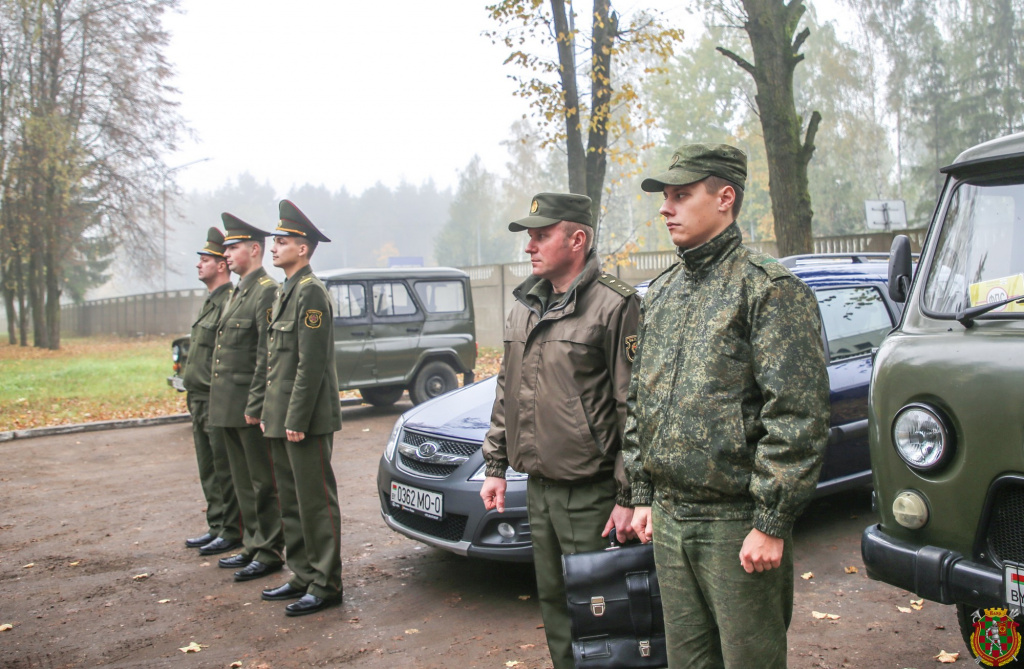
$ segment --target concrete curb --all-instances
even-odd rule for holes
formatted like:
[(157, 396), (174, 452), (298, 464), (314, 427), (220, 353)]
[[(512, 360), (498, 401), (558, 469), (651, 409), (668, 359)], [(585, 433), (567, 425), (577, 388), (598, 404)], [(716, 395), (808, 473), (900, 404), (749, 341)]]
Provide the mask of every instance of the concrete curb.
[(166, 416), (147, 418), (101, 421), (87, 423), (53, 426), (29, 429), (0, 432), (0, 443), (21, 439), (114, 429), (163, 425), (190, 421), (192, 417), (187, 413)]
[[(76, 424), (53, 426), (29, 429), (0, 432), (0, 443), (22, 439), (115, 429), (164, 425), (182, 422), (188, 422), (192, 419), (188, 412), (160, 417), (104, 421)], [(358, 406), (364, 403), (359, 399), (342, 399), (340, 402), (342, 407)]]

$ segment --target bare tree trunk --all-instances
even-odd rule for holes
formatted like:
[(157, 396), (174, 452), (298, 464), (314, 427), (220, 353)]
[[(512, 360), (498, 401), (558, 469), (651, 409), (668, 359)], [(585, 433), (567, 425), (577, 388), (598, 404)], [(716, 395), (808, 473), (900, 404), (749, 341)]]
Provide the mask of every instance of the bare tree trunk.
[(592, 91), (591, 114), (586, 159), (587, 194), (592, 200), (592, 212), (595, 229), (594, 247), (597, 247), (601, 217), (601, 206), (607, 167), (608, 123), (611, 112), (612, 78), (612, 57), (614, 41), (618, 34), (618, 18), (611, 10), (609, 0), (594, 0), (593, 25), (592, 69), (591, 76)]
[(802, 120), (795, 108), (793, 78), (795, 67), (804, 57), (799, 51), (810, 30), (805, 29), (794, 36), (799, 21), (805, 10), (802, 0), (792, 0), (787, 4), (782, 0), (741, 0), (747, 16), (744, 28), (748, 34), (754, 56), (754, 65), (727, 49), (717, 47), (720, 52), (735, 62), (753, 77), (757, 92), (755, 97), (763, 131), (769, 172), (769, 184), (776, 238), (780, 256), (813, 252), (811, 224), (813, 215), (808, 185), (807, 168), (815, 148), (814, 140), (821, 117), (817, 111), (813, 112), (804, 138), (801, 142)]
[(556, 34), (557, 50), (560, 67), (560, 76), (564, 99), (569, 190), (573, 193), (587, 194), (586, 158), (583, 145), (575, 55), (575, 39), (567, 17), (565, 0), (550, 0)]

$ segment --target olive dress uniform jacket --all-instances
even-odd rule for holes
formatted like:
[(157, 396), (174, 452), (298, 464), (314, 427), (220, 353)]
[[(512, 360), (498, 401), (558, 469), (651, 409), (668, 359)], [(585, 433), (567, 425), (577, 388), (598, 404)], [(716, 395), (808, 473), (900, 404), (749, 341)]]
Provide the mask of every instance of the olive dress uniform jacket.
[(545, 311), (533, 296), (549, 282), (532, 276), (512, 292), (517, 301), (506, 320), (504, 350), (489, 430), (483, 448), (487, 476), (504, 477), (506, 467), (551, 481), (574, 482), (614, 475), (618, 482), (617, 504), (632, 506), (620, 452), (626, 415), (626, 400), (639, 318), (639, 299), (634, 288), (602, 272), (595, 252), (591, 253), (583, 270), (562, 300)]
[(201, 308), (198, 316), (191, 329), (189, 352), (182, 375), (182, 382), (191, 397), (202, 400), (208, 400), (211, 386), (213, 354), (218, 323), (221, 316), (223, 307), (230, 295), (232, 284), (227, 282), (209, 293)]
[(306, 265), (288, 279), (280, 289), (272, 310), (265, 354), (260, 365), (265, 368), (266, 380), (262, 398), (258, 392), (251, 393), (250, 402), (255, 405), (262, 403), (261, 419), (265, 428), (264, 437), (283, 439), (287, 438), (286, 429), (312, 435), (330, 434), (341, 429), (341, 412), (334, 352), (333, 309), (329, 293), (321, 281), (314, 276), (310, 267)]
[(265, 338), (278, 288), (278, 284), (261, 268), (242, 278), (223, 311), (217, 331), (212, 370), (210, 411), (209, 418), (211, 425), (219, 427), (247, 427), (245, 415), (260, 417), (261, 406), (249, 401), (251, 397), (262, 398), (262, 392), (252, 394), (253, 389), (261, 390), (265, 384), (265, 367), (257, 368), (257, 361), (260, 345), (266, 346)]

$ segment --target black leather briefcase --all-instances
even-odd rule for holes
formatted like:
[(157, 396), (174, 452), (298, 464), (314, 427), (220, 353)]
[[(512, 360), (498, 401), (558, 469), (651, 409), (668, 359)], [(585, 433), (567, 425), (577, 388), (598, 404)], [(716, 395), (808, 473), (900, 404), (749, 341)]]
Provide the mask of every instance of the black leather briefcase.
[(574, 659), (577, 669), (659, 668), (667, 666), (664, 625), (659, 585), (655, 567), (652, 543), (618, 546), (613, 539), (612, 547), (599, 551), (563, 556), (563, 569), (569, 613), (571, 620)]

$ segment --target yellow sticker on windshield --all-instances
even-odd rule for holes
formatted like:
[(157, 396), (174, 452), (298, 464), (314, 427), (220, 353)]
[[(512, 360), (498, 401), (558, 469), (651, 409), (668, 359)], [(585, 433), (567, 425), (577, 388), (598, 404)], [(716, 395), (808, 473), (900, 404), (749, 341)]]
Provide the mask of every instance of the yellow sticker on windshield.
[[(972, 307), (1001, 301), (1013, 297), (1024, 296), (1024, 273), (980, 282), (970, 285), (970, 297)], [(1024, 303), (1011, 303), (1001, 307), (993, 309), (990, 313), (1013, 312), (1024, 312)]]

